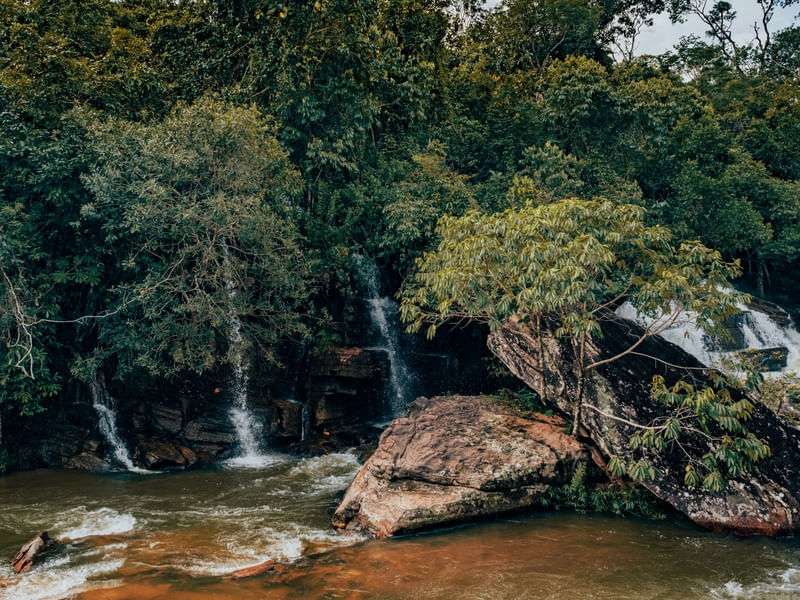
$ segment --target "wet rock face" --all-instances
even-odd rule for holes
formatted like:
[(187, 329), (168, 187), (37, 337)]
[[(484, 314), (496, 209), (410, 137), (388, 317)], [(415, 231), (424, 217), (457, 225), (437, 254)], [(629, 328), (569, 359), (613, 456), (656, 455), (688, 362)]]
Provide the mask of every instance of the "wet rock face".
[[(763, 405), (758, 405), (752, 417), (746, 424), (750, 431), (771, 446), (772, 456), (756, 465), (754, 469), (736, 478), (729, 478), (725, 491), (712, 493), (686, 487), (683, 483), (685, 458), (677, 448), (664, 453), (653, 460), (658, 472), (657, 479), (643, 483), (656, 496), (704, 527), (738, 534), (791, 535), (800, 532), (800, 428), (778, 417)], [(584, 402), (615, 416), (646, 425), (666, 413), (666, 407), (650, 398), (650, 384), (654, 375), (662, 375), (668, 384), (685, 377), (701, 385), (703, 375), (696, 369), (702, 366), (693, 357), (674, 345), (659, 338), (651, 338), (637, 348), (638, 354), (626, 356), (590, 372), (586, 384)], [(488, 346), (509, 368), (512, 372), (542, 396), (554, 400), (563, 411), (569, 414), (573, 410), (576, 386), (574, 363), (566, 343), (547, 334), (544, 341), (545, 357), (539, 357), (537, 341), (528, 329), (511, 321), (489, 336)], [(606, 456), (616, 455), (633, 460), (639, 457), (629, 448), (628, 441), (635, 430), (625, 423), (608, 418), (591, 409), (583, 408), (581, 415), (584, 432)], [(620, 320), (604, 322), (604, 338), (590, 349), (594, 359), (616, 356), (640, 336), (641, 329), (633, 323)], [(684, 444), (699, 456), (710, 450), (709, 442), (700, 435), (684, 439)], [(669, 365), (679, 365), (689, 369), (679, 369)]]
[(361, 469), (347, 491), (333, 518), (333, 524), (337, 529), (363, 531), (377, 537), (384, 537), (497, 515), (505, 512), (537, 506), (548, 486), (566, 483), (579, 463), (590, 461), (589, 453), (583, 445), (563, 433), (566, 424), (559, 419), (540, 416), (529, 418), (496, 400), (483, 397), (451, 396), (419, 399), (409, 405), (409, 416), (395, 420), (382, 435), (378, 448)]
[(149, 470), (179, 470), (188, 469), (210, 463), (211, 456), (203, 452), (198, 453), (185, 446), (179, 445), (168, 441), (146, 440), (138, 446), (136, 452), (136, 462)]
[(306, 387), (314, 426), (334, 426), (372, 419), (380, 417), (383, 410), (382, 404), (385, 382), (388, 378), (389, 368), (388, 356), (385, 350), (366, 349), (355, 347), (333, 347), (327, 349), (318, 356), (311, 359)]

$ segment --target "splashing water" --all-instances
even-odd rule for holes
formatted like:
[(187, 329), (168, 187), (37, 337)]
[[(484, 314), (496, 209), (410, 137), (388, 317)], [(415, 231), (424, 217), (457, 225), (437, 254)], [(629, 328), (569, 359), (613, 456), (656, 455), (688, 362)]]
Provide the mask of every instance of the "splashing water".
[(366, 285), (368, 294), (367, 301), (371, 320), (380, 336), (381, 344), (380, 348), (388, 353), (390, 370), (389, 391), (389, 403), (392, 416), (399, 416), (403, 411), (407, 403), (413, 399), (413, 391), (409, 385), (414, 379), (411, 371), (402, 357), (399, 346), (399, 331), (391, 324), (397, 320), (397, 303), (388, 297), (381, 297), (379, 291), (379, 274), (377, 266), (373, 260), (360, 255), (354, 255), (355, 262), (358, 267)]

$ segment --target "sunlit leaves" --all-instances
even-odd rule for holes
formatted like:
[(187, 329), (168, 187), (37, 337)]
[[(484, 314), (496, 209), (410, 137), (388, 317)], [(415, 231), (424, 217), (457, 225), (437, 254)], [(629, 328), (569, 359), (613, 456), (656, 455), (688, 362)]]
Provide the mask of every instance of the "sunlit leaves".
[(627, 298), (644, 312), (670, 311), (675, 303), (697, 310), (702, 325), (709, 325), (732, 310), (733, 299), (718, 291), (718, 286), (737, 271), (735, 265), (723, 262), (718, 254), (698, 243), (674, 244), (669, 230), (644, 225), (644, 209), (633, 205), (619, 205), (600, 199), (585, 201), (574, 198), (539, 206), (529, 205), (489, 216), (471, 210), (462, 217), (442, 217), (437, 230), (441, 240), (436, 250), (427, 253), (417, 261), (417, 271), (403, 290), (402, 315), (414, 332), (423, 324), (457, 318), (479, 319), (493, 325), (515, 313), (524, 319), (533, 315), (557, 315), (555, 330), (559, 336), (601, 335), (598, 314), (609, 300)]

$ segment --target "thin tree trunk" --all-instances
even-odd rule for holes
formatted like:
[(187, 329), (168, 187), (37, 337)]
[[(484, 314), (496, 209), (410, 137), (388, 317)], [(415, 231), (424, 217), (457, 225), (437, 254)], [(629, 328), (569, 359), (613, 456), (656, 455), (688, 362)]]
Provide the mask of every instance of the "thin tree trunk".
[(572, 436), (576, 438), (581, 424), (581, 411), (583, 404), (583, 400), (585, 373), (584, 365), (586, 341), (586, 333), (582, 333), (580, 342), (577, 365), (578, 365), (577, 387), (576, 396), (576, 403), (573, 418)]

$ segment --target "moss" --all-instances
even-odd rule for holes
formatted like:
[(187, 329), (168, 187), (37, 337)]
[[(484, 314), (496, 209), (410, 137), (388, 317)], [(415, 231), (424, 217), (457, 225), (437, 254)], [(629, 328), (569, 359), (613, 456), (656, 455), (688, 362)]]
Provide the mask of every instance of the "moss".
[(557, 510), (572, 509), (581, 513), (602, 513), (634, 516), (649, 519), (661, 519), (665, 518), (661, 503), (646, 489), (637, 487), (632, 488), (613, 484), (594, 485), (587, 483), (587, 471), (585, 463), (581, 463), (576, 468), (569, 484), (558, 486), (550, 486), (544, 496), (543, 506)]

